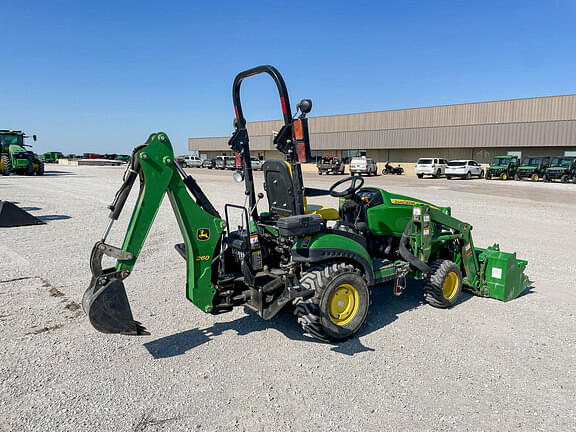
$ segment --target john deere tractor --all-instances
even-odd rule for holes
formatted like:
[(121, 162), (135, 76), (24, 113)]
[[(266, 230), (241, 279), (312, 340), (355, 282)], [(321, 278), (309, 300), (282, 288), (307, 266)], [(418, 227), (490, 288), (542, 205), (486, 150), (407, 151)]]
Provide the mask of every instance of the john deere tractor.
[[(149, 334), (141, 323), (134, 320), (123, 282), (131, 273), (165, 194), (169, 197), (184, 240), (176, 249), (187, 263), (186, 297), (204, 312), (214, 314), (229, 312), (236, 307), (249, 307), (266, 321), (286, 307), (291, 307), (305, 333), (321, 339), (344, 340), (359, 331), (367, 316), (370, 303), (370, 289), (393, 289), (398, 296), (405, 288), (406, 277), (421, 280), (424, 300), (436, 308), (447, 308), (456, 304), (463, 288), (477, 295), (508, 301), (518, 296), (530, 283), (524, 272), (526, 261), (516, 259), (516, 254), (501, 252), (497, 244), (485, 249), (475, 247), (471, 234), (472, 226), (451, 216), (451, 209), (373, 187), (364, 187), (362, 177), (347, 177), (336, 182), (327, 190), (305, 188), (300, 164), (311, 161), (307, 114), (311, 111), (312, 102), (305, 98), (297, 105), (294, 117), (283, 77), (273, 66), (261, 66), (237, 74), (233, 84), (233, 100), (236, 114), (234, 134), (229, 141), (230, 148), (241, 156), (242, 169), (234, 176), (245, 184), (246, 205), (225, 204), (222, 217), (194, 179), (187, 174), (176, 160), (168, 137), (163, 133), (152, 134), (145, 144), (134, 149), (123, 183), (110, 207), (109, 220), (102, 238), (94, 244), (90, 260), (92, 279), (83, 299), (83, 306), (93, 326), (101, 332), (134, 335)], [(267, 201), (266, 211), (258, 212), (258, 205), (265, 195), (255, 193), (248, 133), (240, 99), (240, 86), (245, 79), (263, 73), (272, 77), (278, 89), (284, 124), (274, 139), (275, 147), (285, 155), (285, 160), (268, 160), (263, 164), (264, 185)], [(140, 184), (140, 192), (122, 246), (116, 247), (105, 242), (113, 224), (119, 216), (136, 178)], [(340, 198), (338, 208), (308, 204), (308, 197), (329, 196)], [(116, 258), (115, 267), (102, 269), (103, 255)], [(233, 225), (234, 214), (240, 223)]]
[[(44, 164), (41, 158), (32, 152), (25, 149), (24, 138), (29, 138), (22, 131), (6, 130), (0, 130), (0, 146), (1, 150), (0, 159), (0, 173), (5, 176), (13, 172), (20, 174), (33, 175), (44, 175)], [(35, 142), (36, 140), (36, 135), (32, 135)]]

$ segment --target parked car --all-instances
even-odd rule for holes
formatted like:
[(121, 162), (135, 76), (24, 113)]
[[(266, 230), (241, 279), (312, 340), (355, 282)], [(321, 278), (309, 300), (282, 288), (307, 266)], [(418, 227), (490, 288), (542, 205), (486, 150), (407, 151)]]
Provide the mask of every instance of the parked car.
[(233, 170), (237, 169), (236, 164), (236, 157), (234, 156), (224, 156), (224, 167), (223, 169)]
[(214, 159), (205, 159), (202, 163), (202, 167), (205, 168), (211, 169), (214, 168)]
[(516, 173), (515, 180), (520, 180), (528, 178), (536, 182), (545, 177), (546, 170), (550, 164), (550, 157), (546, 156), (545, 157), (539, 156), (530, 156), (524, 158), (521, 163)]
[(264, 160), (255, 157), (251, 157), (251, 165), (253, 170), (262, 170), (263, 168)]
[(567, 156), (563, 157), (557, 157), (553, 158), (550, 165), (546, 170), (544, 181), (551, 182), (549, 181), (559, 180), (563, 183), (571, 182), (576, 183), (576, 157), (570, 157)]
[(445, 170), (448, 163), (446, 159), (440, 158), (420, 158), (417, 162), (415, 170), (417, 177), (421, 179), (425, 175), (429, 175), (433, 177), (438, 178), (445, 174)]
[(340, 159), (334, 156), (325, 156), (320, 159), (317, 164), (318, 173), (321, 175), (324, 173), (329, 174), (344, 174), (345, 170), (345, 166)]
[(350, 170), (351, 176), (365, 174), (369, 176), (372, 175), (377, 175), (377, 165), (373, 159), (365, 156), (359, 157), (352, 157), (350, 164)]
[(517, 156), (504, 155), (506, 156), (496, 156), (486, 172), (486, 179), (489, 180), (493, 177), (501, 178), (499, 179), (503, 180), (508, 180), (514, 178), (516, 174), (518, 167), (519, 162)]
[(471, 179), (473, 175), (479, 178), (484, 178), (484, 170), (480, 164), (473, 160), (454, 160), (447, 163), (445, 171), (446, 179), (450, 179), (454, 177), (458, 177), (467, 179)]
[(187, 155), (185, 156), (184, 157), (184, 161), (183, 166), (189, 168), (194, 167), (198, 168), (202, 167), (202, 161), (199, 157), (195, 156)]

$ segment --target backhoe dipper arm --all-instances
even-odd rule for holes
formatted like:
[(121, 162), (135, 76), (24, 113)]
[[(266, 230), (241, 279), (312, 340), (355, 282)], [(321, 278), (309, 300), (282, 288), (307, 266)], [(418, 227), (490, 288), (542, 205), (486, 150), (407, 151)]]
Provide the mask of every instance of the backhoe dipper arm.
[[(102, 240), (95, 245), (91, 257), (92, 282), (84, 295), (83, 306), (95, 328), (105, 333), (144, 334), (144, 328), (133, 319), (122, 280), (126, 278), (132, 270), (164, 197), (167, 193), (184, 239), (187, 261), (187, 298), (205, 312), (211, 312), (215, 292), (212, 276), (219, 252), (217, 248), (225, 224), (194, 180), (181, 169), (175, 160), (170, 142), (164, 133), (158, 133), (150, 136), (145, 145), (136, 149), (133, 155), (134, 162), (112, 205), (109, 223)], [(140, 192), (121, 248), (107, 245), (105, 241), (113, 220), (117, 219), (137, 175), (140, 175)], [(104, 254), (115, 257), (117, 261), (114, 268), (102, 270), (100, 262)]]

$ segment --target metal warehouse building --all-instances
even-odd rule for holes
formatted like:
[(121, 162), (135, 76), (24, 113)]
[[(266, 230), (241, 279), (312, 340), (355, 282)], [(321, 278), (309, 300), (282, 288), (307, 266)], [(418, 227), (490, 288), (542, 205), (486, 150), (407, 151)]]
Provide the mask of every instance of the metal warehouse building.
[[(576, 95), (566, 95), (417, 108), (316, 117), (310, 117), (309, 121), (311, 145), (314, 156), (333, 155), (345, 158), (364, 154), (378, 161), (407, 162), (414, 163), (419, 157), (436, 156), (450, 159), (469, 158), (487, 164), (495, 155), (512, 154), (521, 156), (534, 155), (565, 155), (576, 156)], [(265, 159), (282, 158), (273, 145), (273, 133), (281, 128), (282, 121), (271, 121), (249, 122), (247, 126), (251, 138), (250, 142), (253, 152), (263, 154)], [(198, 151), (200, 155), (211, 158), (217, 155), (232, 154), (227, 144), (229, 137), (190, 138), (188, 143), (190, 151)]]

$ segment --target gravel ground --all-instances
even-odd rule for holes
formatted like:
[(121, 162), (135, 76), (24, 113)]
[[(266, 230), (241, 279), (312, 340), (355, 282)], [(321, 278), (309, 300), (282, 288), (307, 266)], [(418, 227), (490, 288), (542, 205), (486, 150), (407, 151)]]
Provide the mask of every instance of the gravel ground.
[[(267, 323), (243, 308), (220, 316), (206, 315), (185, 299), (185, 264), (173, 248), (180, 235), (168, 201), (163, 204), (133, 274), (125, 281), (134, 314), (152, 332), (152, 336), (136, 337), (98, 334), (89, 324), (78, 304), (90, 279), (88, 260), (92, 244), (99, 239), (106, 223), (109, 205), (121, 181), (122, 167), (49, 167), (45, 177), (0, 177), (0, 198), (12, 201), (46, 221), (47, 225), (1, 229), (0, 277), (0, 430), (13, 431), (237, 431), (293, 431), (518, 430), (564, 431), (576, 429), (576, 330), (574, 289), (576, 284), (575, 185), (418, 179), (407, 176), (382, 176), (366, 179), (366, 183), (452, 207), (454, 216), (473, 224), (476, 246), (484, 247), (494, 242), (530, 261), (526, 272), (535, 283), (524, 295), (508, 303), (465, 295), (460, 303), (448, 311), (423, 305), (420, 286), (414, 283), (401, 298), (393, 297), (389, 285), (376, 290), (367, 322), (357, 337), (342, 344), (325, 343), (303, 337), (294, 318), (286, 311)], [(193, 169), (192, 173), (220, 211), (225, 202), (243, 203), (242, 185), (233, 183), (229, 172)], [(130, 214), (127, 210), (113, 230), (109, 242), (119, 246)], [(305, 180), (309, 187), (326, 187), (339, 178), (307, 174)], [(257, 184), (262, 185), (262, 173), (256, 173)]]

